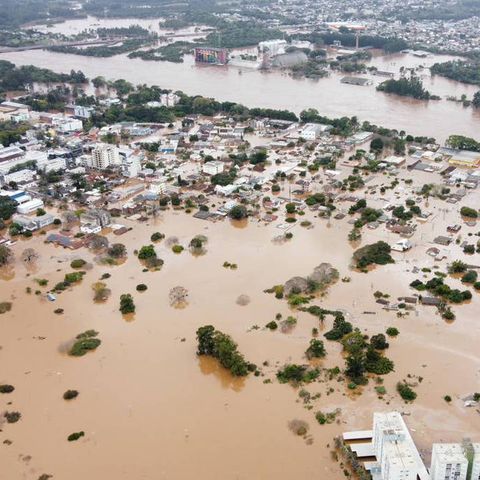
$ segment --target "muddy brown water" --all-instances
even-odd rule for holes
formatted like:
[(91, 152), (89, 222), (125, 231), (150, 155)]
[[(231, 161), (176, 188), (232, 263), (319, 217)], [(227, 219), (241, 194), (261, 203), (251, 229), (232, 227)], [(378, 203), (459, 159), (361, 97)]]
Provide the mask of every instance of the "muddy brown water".
[[(271, 240), (282, 232), (274, 224), (266, 226), (250, 218), (241, 228), (229, 221), (211, 223), (197, 220), (182, 212), (168, 212), (144, 225), (121, 220), (134, 229), (119, 237), (110, 234), (110, 241), (125, 243), (130, 257), (121, 266), (100, 266), (86, 250), (71, 252), (46, 244), (39, 235), (28, 243), (41, 253), (33, 275), (18, 260), (9, 281), (0, 280), (0, 301), (13, 299), (13, 310), (0, 316), (0, 383), (14, 384), (14, 393), (0, 396), (0, 410), (19, 410), (23, 416), (17, 424), (3, 425), (0, 434), (1, 479), (36, 479), (45, 472), (59, 479), (110, 478), (129, 479), (240, 479), (343, 478), (343, 473), (329, 455), (334, 436), (346, 430), (370, 428), (372, 411), (397, 409), (410, 415), (406, 419), (420, 448), (429, 449), (431, 441), (459, 441), (466, 436), (479, 440), (480, 416), (472, 409), (465, 409), (460, 398), (479, 389), (479, 293), (468, 306), (455, 307), (458, 320), (448, 325), (429, 307), (418, 307), (418, 313), (402, 318), (380, 309), (372, 294), (379, 289), (394, 297), (411, 294), (408, 284), (420, 275), (411, 273), (412, 267), (434, 264), (424, 253), (426, 242), (454, 213), (438, 211), (439, 221), (420, 226), (416, 234), (417, 246), (406, 254), (394, 254), (397, 262), (362, 275), (349, 269), (352, 248), (347, 241), (348, 220), (326, 222), (307, 213), (315, 228), (293, 227), (294, 239), (278, 245)], [(298, 389), (277, 383), (274, 372), (286, 362), (305, 362), (303, 354), (318, 322), (311, 314), (292, 312), (285, 303), (262, 291), (295, 275), (308, 275), (321, 262), (331, 262), (342, 276), (352, 277), (349, 283), (338, 281), (317, 304), (346, 311), (354, 324), (370, 335), (395, 325), (401, 332), (386, 353), (396, 364), (395, 372), (385, 377), (386, 397), (378, 400), (371, 381), (360, 396), (347, 391), (343, 383), (314, 383), (305, 387), (310, 393), (322, 393), (309, 412), (298, 399)], [(209, 323), (232, 336), (247, 359), (259, 365), (268, 360), (263, 377), (233, 378), (212, 359), (196, 357), (195, 329)], [(199, 234), (208, 236), (208, 254), (194, 257), (187, 249), (178, 256), (162, 242), (156, 245), (157, 254), (166, 261), (160, 272), (146, 272), (132, 251), (147, 243), (155, 230), (177, 238), (185, 248), (192, 237)], [(55, 303), (25, 291), (27, 286), (37, 289), (34, 278), (47, 278), (52, 286), (68, 272), (71, 259), (82, 257), (93, 264), (81, 284), (59, 295)], [(88, 329), (96, 329), (103, 344), (94, 352), (77, 359), (60, 352), (77, 334)], [(423, 377), (415, 403), (406, 406), (395, 393), (395, 383), (410, 374)], [(288, 335), (262, 328), (279, 313), (297, 316), (298, 324)], [(112, 276), (105, 281), (112, 294), (107, 302), (95, 305), (91, 285), (107, 272)], [(189, 291), (189, 305), (182, 310), (169, 306), (169, 291), (180, 284)], [(138, 309), (127, 322), (117, 309), (121, 293), (132, 293)], [(344, 366), (340, 347), (336, 342), (326, 342), (328, 356), (320, 362), (324, 367)], [(287, 424), (296, 418), (308, 422), (313, 445), (291, 433)], [(341, 407), (340, 424), (318, 426), (313, 413), (332, 411)], [(386, 234), (365, 229), (362, 245)], [(68, 402), (61, 397), (68, 388), (80, 391), (79, 397)], [(68, 434), (83, 430), (86, 436), (76, 442), (67, 442)], [(249, 305), (238, 306), (235, 299), (242, 293), (251, 298)], [(13, 247), (18, 258), (27, 243), (21, 241)], [(140, 294), (134, 289), (138, 283), (148, 284), (148, 290)], [(239, 265), (236, 271), (222, 267), (225, 260)], [(455, 399), (450, 406), (442, 399), (447, 393)], [(442, 207), (430, 198), (431, 210)], [(330, 328), (332, 319), (328, 317), (322, 330)], [(63, 316), (52, 313), (57, 308), (65, 309)]]

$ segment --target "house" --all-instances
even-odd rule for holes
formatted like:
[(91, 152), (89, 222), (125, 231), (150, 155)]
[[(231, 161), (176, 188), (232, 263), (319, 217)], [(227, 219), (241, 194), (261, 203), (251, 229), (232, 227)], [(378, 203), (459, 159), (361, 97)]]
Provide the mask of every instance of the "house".
[(394, 251), (400, 252), (404, 252), (409, 250), (413, 247), (410, 241), (405, 239), (402, 239), (395, 243), (391, 248)]
[(365, 86), (370, 85), (373, 83), (370, 79), (361, 77), (346, 76), (341, 79), (341, 83), (360, 86)]
[(111, 219), (109, 212), (105, 210), (97, 209), (93, 209), (81, 215), (81, 220), (80, 231), (87, 234), (98, 233), (106, 226), (110, 225)]

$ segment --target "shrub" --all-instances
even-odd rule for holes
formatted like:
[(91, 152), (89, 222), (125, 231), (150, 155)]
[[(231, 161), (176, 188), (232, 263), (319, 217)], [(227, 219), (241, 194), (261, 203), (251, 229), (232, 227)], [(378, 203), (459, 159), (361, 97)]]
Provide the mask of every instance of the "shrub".
[(138, 258), (141, 260), (147, 260), (151, 258), (156, 258), (157, 256), (155, 249), (153, 245), (148, 245), (146, 246), (142, 246), (138, 254)]
[(297, 219), (293, 217), (289, 217), (285, 219), (285, 222), (288, 223), (294, 223), (298, 220)]
[(278, 327), (278, 325), (276, 321), (272, 321), (266, 324), (266, 328), (270, 329), (271, 330), (276, 330)]
[(70, 400), (76, 398), (79, 394), (80, 393), (76, 390), (68, 390), (63, 394), (63, 398), (66, 400)]
[(0, 314), (3, 314), (10, 311), (12, 307), (12, 303), (10, 302), (0, 302)]
[(416, 399), (417, 395), (409, 385), (405, 382), (398, 382), (396, 388), (398, 393), (399, 393), (403, 400), (408, 401), (412, 401)]
[(172, 251), (177, 254), (179, 254), (183, 252), (184, 248), (182, 245), (179, 245), (177, 244), (172, 246)]
[(107, 252), (108, 255), (113, 258), (116, 259), (124, 258), (127, 254), (126, 246), (120, 243), (113, 243), (109, 248)]
[(396, 327), (390, 327), (386, 329), (386, 334), (391, 337), (395, 337), (399, 335), (400, 332), (399, 331)]
[(146, 291), (148, 289), (147, 285), (143, 284), (139, 284), (136, 286), (136, 290), (140, 292)]
[(120, 297), (120, 306), (119, 310), (120, 310), (122, 314), (127, 314), (134, 313), (136, 309), (133, 299), (133, 297), (129, 294), (122, 294)]
[(64, 281), (64, 283), (69, 284), (77, 283), (81, 281), (82, 280), (85, 273), (86, 272), (80, 271), (76, 272), (73, 272), (65, 274)]
[(151, 235), (150, 240), (153, 242), (158, 242), (164, 239), (165, 237), (165, 235), (159, 232), (156, 232)]
[(372, 264), (383, 265), (390, 263), (394, 263), (394, 261), (390, 254), (392, 248), (385, 242), (380, 241), (363, 247), (354, 252), (353, 259), (357, 268), (363, 269)]
[(15, 390), (14, 386), (7, 384), (3, 384), (1, 385), (0, 386), (0, 393), (2, 394), (6, 394), (11, 393)]
[(332, 329), (324, 334), (324, 337), (328, 340), (339, 340), (347, 334), (352, 332), (353, 328), (351, 323), (346, 321), (343, 315), (340, 314), (335, 317)]
[(452, 274), (459, 273), (463, 273), (467, 271), (468, 265), (462, 261), (460, 260), (454, 260), (448, 267), (448, 273)]
[(378, 350), (383, 350), (388, 348), (389, 346), (388, 341), (387, 343), (385, 335), (380, 333), (371, 337), (370, 342), (373, 347), (374, 348)]
[(232, 219), (236, 220), (240, 220), (248, 217), (248, 213), (246, 207), (242, 205), (235, 205), (237, 206), (232, 207), (228, 213), (229, 217)]
[(277, 378), (280, 383), (292, 383), (296, 384), (305, 383), (309, 383), (313, 381), (319, 377), (320, 371), (315, 368), (313, 369), (305, 365), (287, 364), (281, 369), (277, 372)]
[(21, 417), (21, 413), (16, 411), (10, 412), (9, 413), (8, 411), (4, 413), (4, 417), (7, 421), (7, 423), (15, 423), (19, 421)]
[(326, 353), (323, 341), (315, 339), (311, 339), (310, 342), (309, 346), (306, 351), (305, 354), (308, 359), (316, 358), (320, 358), (325, 357)]
[(468, 207), (465, 206), (460, 209), (460, 213), (463, 217), (476, 219), (478, 216), (478, 211), (475, 209)]
[(72, 261), (70, 265), (72, 269), (73, 268), (75, 269), (82, 268), (87, 263), (85, 260), (81, 259), (76, 259)]
[(386, 388), (383, 386), (376, 386), (375, 389), (376, 393), (381, 396), (386, 394)]
[(75, 432), (71, 434), (67, 437), (67, 439), (69, 442), (74, 441), (76, 441), (85, 435), (86, 434), (82, 431), (78, 432)]
[(89, 352), (88, 351), (95, 350), (101, 343), (101, 339), (95, 338), (99, 333), (93, 330), (88, 330), (76, 336), (76, 340), (69, 352), (69, 355), (74, 356), (82, 356)]
[(446, 395), (443, 397), (446, 402), (449, 403), (453, 400), (452, 399), (450, 395)]
[(212, 325), (207, 325), (197, 330), (198, 347), (197, 352), (198, 355), (208, 355), (218, 359), (221, 365), (229, 370), (233, 376), (246, 376), (251, 371), (257, 369), (253, 365), (248, 363), (240, 352), (238, 352), (237, 345), (231, 337), (215, 329)]

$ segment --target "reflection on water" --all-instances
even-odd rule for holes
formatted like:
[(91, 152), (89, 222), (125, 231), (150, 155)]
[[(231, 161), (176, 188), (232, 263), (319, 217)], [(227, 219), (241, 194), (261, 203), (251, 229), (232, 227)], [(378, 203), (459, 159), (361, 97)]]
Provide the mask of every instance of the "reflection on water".
[(230, 389), (236, 392), (240, 392), (245, 386), (245, 377), (235, 377), (230, 374), (228, 370), (221, 366), (217, 359), (212, 357), (201, 355), (203, 356), (198, 356), (198, 362), (201, 372), (205, 375), (213, 375), (220, 383), (224, 389)]
[(0, 280), (10, 281), (11, 280), (15, 277), (15, 269), (13, 265), (5, 265), (7, 266), (0, 267)]
[(248, 225), (248, 219), (237, 220), (231, 219), (230, 222), (233, 227), (239, 229), (245, 229)]

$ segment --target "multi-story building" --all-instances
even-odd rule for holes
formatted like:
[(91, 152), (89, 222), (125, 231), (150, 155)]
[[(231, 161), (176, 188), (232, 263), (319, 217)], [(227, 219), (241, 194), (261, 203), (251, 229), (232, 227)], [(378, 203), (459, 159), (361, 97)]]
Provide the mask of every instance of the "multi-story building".
[(480, 443), (476, 443), (472, 444), (473, 455), (471, 469), (471, 473), (470, 480), (480, 480)]
[(118, 150), (114, 145), (98, 145), (92, 152), (91, 167), (97, 169), (103, 170), (110, 166), (120, 165), (121, 164)]
[(388, 413), (374, 413), (373, 443), (373, 447), (378, 464), (380, 477), (383, 480), (416, 480), (421, 467), (418, 460), (418, 453), (416, 450), (406, 426), (401, 416), (398, 412), (390, 412)]
[(433, 444), (430, 474), (432, 480), (480, 480), (480, 443), (471, 443), (468, 439), (462, 443), (438, 444)]
[(458, 444), (433, 444), (431, 465), (430, 470), (431, 480), (467, 480), (468, 462), (463, 446), (457, 443)]

